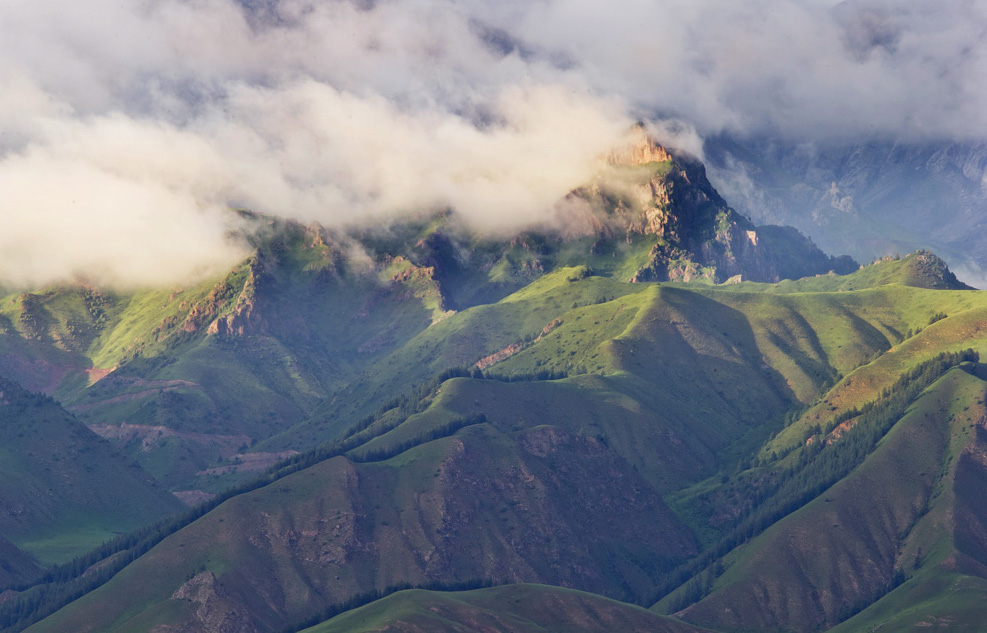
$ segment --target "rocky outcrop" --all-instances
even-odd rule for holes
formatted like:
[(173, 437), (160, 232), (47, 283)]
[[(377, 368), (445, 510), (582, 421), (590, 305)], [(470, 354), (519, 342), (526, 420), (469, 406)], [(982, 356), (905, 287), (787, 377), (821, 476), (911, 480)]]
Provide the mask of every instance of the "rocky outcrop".
[(223, 336), (242, 336), (260, 323), (255, 312), (258, 269), (259, 265), (256, 258), (250, 262), (247, 276), (233, 308), (229, 313), (217, 318), (212, 322), (207, 330), (207, 334)]
[(950, 271), (945, 261), (933, 253), (927, 250), (918, 250), (909, 261), (909, 279), (910, 285), (934, 289), (968, 290), (973, 288), (958, 280), (954, 273)]
[(180, 587), (172, 596), (173, 600), (191, 603), (195, 607), (194, 616), (190, 621), (179, 627), (169, 627), (160, 630), (202, 633), (251, 633), (257, 631), (254, 621), (232, 600), (230, 595), (211, 571), (204, 571), (197, 574)]
[(555, 319), (544, 327), (539, 335), (533, 340), (528, 343), (521, 341), (512, 344), (503, 349), (481, 359), (474, 364), (473, 368), (478, 369), (482, 371), (512, 356), (523, 349), (538, 342), (558, 326), (562, 323), (561, 319)]
[(625, 144), (615, 148), (605, 155), (605, 162), (610, 165), (625, 166), (633, 166), (656, 162), (663, 162), (672, 160), (671, 154), (652, 137), (648, 133), (642, 122), (634, 125), (628, 133)]

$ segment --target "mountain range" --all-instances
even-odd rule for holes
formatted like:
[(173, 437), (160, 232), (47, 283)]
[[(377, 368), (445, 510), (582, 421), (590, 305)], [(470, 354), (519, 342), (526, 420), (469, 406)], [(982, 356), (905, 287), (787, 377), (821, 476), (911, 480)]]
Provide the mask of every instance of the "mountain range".
[(943, 260), (925, 249), (861, 266), (848, 257), (830, 257), (792, 227), (756, 226), (719, 196), (698, 159), (660, 146), (639, 126), (624, 145), (605, 156), (599, 175), (558, 202), (554, 219), (512, 235), (479, 235), (450, 211), (409, 217), (386, 226), (326, 228), (239, 211), (253, 253), (224, 276), (181, 287), (123, 292), (81, 284), (5, 292), (0, 305), (0, 408), (5, 456), (1, 473), (0, 627), (34, 631), (818, 631), (980, 629), (987, 568), (987, 404), (987, 370), (978, 362), (987, 345), (987, 298), (958, 281)]
[(987, 266), (983, 211), (987, 198), (987, 147), (983, 142), (937, 142), (908, 139), (856, 139), (849, 141), (796, 142), (767, 137), (739, 137), (723, 134), (709, 138), (703, 147), (712, 174), (738, 210), (760, 222), (791, 225), (814, 236), (823, 250), (842, 252), (864, 259), (880, 254), (906, 253), (922, 248), (932, 248), (969, 280), (982, 288)]

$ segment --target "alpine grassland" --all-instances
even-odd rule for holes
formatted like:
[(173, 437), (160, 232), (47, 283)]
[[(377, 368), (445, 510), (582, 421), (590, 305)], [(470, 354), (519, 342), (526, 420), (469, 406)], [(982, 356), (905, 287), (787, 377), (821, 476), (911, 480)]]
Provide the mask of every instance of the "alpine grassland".
[[(131, 565), (113, 565), (115, 552), (134, 552), (125, 543), (88, 562), (117, 570), (31, 630), (63, 631), (69, 622), (90, 621), (95, 630), (135, 631), (191, 617), (274, 631), (325, 616), (396, 588), (477, 582), (567, 585), (619, 600), (649, 606), (714, 630), (785, 627), (809, 630), (838, 623), (902, 590), (921, 577), (900, 560), (947, 477), (951, 437), (942, 423), (979, 388), (977, 353), (984, 347), (978, 319), (985, 300), (976, 292), (876, 283), (884, 277), (865, 266), (858, 291), (750, 284), (630, 283), (596, 275), (588, 266), (554, 270), (492, 304), (469, 307), (432, 322), (369, 364), (345, 390), (345, 404), (316, 404), (310, 417), (257, 446), (268, 451), (322, 443), (322, 448), (288, 457), (268, 473), (192, 516), (149, 533)], [(53, 591), (44, 608), (62, 605), (76, 594)], [(510, 602), (470, 608), (510, 615)], [(751, 586), (778, 587), (754, 600), (744, 593)], [(899, 269), (921, 254), (873, 265)], [(938, 549), (928, 542), (920, 558), (930, 566)], [(366, 607), (384, 619), (394, 601)], [(823, 585), (835, 588), (825, 602), (811, 598)], [(61, 587), (83, 587), (69, 572)], [(882, 506), (861, 491), (879, 489)], [(736, 621), (715, 615), (732, 608)]]

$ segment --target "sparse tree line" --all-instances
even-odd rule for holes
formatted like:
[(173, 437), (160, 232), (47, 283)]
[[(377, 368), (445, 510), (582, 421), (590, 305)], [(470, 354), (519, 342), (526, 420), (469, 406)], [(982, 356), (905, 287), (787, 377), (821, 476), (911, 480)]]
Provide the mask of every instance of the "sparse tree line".
[(473, 425), (487, 423), (487, 417), (481, 413), (452, 421), (421, 433), (410, 439), (391, 446), (382, 447), (367, 451), (361, 455), (350, 455), (349, 457), (352, 461), (360, 463), (385, 461), (417, 446), (442, 438), (451, 436), (461, 429)]

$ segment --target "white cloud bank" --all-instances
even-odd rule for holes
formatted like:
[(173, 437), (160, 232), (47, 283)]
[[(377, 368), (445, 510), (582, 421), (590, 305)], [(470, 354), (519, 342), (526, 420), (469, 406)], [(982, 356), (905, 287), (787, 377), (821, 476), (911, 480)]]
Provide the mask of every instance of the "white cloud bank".
[(723, 131), (779, 134), (804, 139), (882, 135), (903, 138), (963, 139), (987, 136), (987, 7), (981, 2), (917, 3), (771, 0), (757, 3), (727, 3), (710, 0), (630, 0), (619, 5), (592, 0), (484, 1), (143, 0), (139, 1), (10, 0), (0, 5), (0, 284), (31, 285), (82, 278), (119, 285), (170, 283), (227, 266), (244, 253), (227, 240), (231, 205), (335, 225), (423, 209), (452, 207), (482, 229), (496, 230), (528, 223), (593, 171), (596, 159), (635, 118), (675, 118), (690, 123), (661, 127), (674, 142), (698, 149), (698, 135)]

